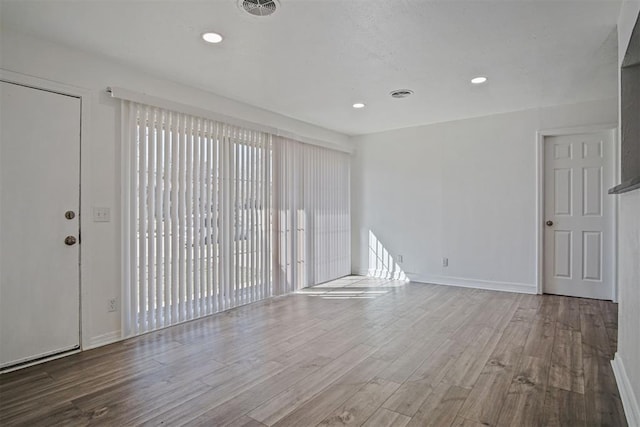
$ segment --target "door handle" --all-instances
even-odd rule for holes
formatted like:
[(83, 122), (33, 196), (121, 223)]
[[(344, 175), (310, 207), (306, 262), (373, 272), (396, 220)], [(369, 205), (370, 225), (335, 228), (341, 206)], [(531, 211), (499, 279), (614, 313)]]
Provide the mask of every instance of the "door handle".
[(554, 222), (553, 224), (553, 221), (549, 220), (547, 222), (546, 220), (546, 225), (549, 226), (553, 226)]
[(65, 244), (69, 246), (71, 246), (75, 244), (76, 242), (76, 238), (73, 236), (67, 236), (64, 241)]

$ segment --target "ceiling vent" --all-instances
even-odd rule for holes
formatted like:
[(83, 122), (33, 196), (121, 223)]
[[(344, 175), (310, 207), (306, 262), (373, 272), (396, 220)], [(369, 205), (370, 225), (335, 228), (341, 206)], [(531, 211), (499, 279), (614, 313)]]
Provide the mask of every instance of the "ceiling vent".
[(269, 16), (276, 12), (279, 5), (278, 0), (239, 0), (238, 3), (241, 8), (242, 9), (251, 15), (260, 17)]
[(415, 93), (411, 90), (407, 89), (398, 89), (400, 90), (395, 90), (390, 93), (391, 97), (396, 98), (405, 98)]

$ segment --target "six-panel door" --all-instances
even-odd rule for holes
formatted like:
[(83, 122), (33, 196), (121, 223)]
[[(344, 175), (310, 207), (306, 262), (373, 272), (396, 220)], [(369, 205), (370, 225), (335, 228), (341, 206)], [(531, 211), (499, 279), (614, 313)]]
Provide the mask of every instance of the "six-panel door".
[(613, 139), (612, 131), (596, 133), (545, 137), (545, 200), (544, 267), (545, 271), (543, 289), (547, 293), (602, 299), (612, 299), (613, 257), (613, 197), (607, 195), (607, 189), (613, 185)]

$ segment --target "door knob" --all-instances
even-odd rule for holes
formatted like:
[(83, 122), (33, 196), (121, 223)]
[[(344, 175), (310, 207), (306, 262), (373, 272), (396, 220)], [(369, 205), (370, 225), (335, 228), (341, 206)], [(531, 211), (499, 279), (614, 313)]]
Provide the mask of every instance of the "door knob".
[(76, 238), (73, 236), (67, 236), (64, 241), (65, 244), (69, 246), (71, 246), (75, 244), (76, 242)]
[(549, 226), (553, 226), (553, 221), (549, 220), (547, 222), (546, 220), (546, 225)]

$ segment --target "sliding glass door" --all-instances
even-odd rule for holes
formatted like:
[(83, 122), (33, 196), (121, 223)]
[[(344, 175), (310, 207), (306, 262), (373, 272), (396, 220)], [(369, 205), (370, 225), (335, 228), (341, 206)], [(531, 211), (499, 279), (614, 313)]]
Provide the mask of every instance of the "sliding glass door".
[(123, 327), (125, 336), (138, 334), (224, 310), (349, 274), (350, 270), (349, 237), (349, 154), (303, 144), (265, 133), (150, 106), (124, 101), (123, 106), (123, 247), (124, 257), (123, 280)]

